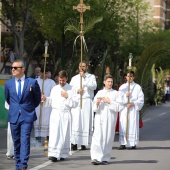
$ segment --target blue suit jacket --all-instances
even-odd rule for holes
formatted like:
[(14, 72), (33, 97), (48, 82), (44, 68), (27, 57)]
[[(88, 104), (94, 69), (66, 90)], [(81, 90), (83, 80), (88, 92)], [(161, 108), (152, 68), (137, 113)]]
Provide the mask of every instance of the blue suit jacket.
[(35, 109), (39, 104), (41, 100), (41, 93), (40, 88), (37, 82), (37, 80), (27, 77), (25, 77), (24, 88), (23, 86), (22, 96), (20, 100), (18, 98), (16, 90), (15, 77), (13, 77), (13, 78), (5, 82), (5, 96), (6, 100), (9, 105), (8, 120), (11, 123), (16, 123), (17, 120), (20, 113), (20, 111), (24, 120), (24, 121), (29, 123), (33, 122), (37, 119), (35, 111)]

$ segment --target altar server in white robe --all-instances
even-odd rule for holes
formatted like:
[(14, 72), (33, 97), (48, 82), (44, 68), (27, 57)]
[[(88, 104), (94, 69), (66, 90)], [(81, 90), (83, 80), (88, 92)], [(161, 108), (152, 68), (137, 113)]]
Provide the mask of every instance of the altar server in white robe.
[(55, 86), (52, 90), (50, 94), (50, 97), (46, 97), (42, 94), (42, 98), (44, 102), (44, 107), (52, 107), (52, 110), (50, 118), (50, 124), (49, 139), (48, 152), (48, 156), (51, 161), (56, 162), (58, 159), (63, 160), (68, 157), (70, 145), (70, 141), (71, 123), (71, 108), (76, 107), (78, 104), (78, 100), (75, 96), (75, 92), (72, 86), (67, 83), (67, 77), (68, 79), (67, 72), (63, 70), (61, 71), (60, 71), (58, 76), (59, 84)]
[[(135, 76), (134, 72), (132, 71), (131, 71), (127, 73), (126, 80), (127, 78), (127, 83), (124, 84), (120, 86), (119, 91), (125, 93), (128, 91), (128, 81), (130, 82), (130, 100), (129, 104), (125, 104), (123, 110), (122, 109), (120, 113), (119, 132), (119, 143), (120, 145), (118, 149), (120, 150), (122, 149), (126, 149), (126, 145), (128, 147), (130, 147), (130, 149), (135, 149), (139, 142), (139, 120), (140, 114), (139, 112), (142, 108), (144, 104), (144, 95), (142, 89), (140, 85), (134, 82)], [(127, 111), (129, 108), (128, 119), (128, 127), (127, 124)], [(128, 133), (127, 135), (125, 134)], [(127, 131), (126, 129), (127, 127)]]
[[(6, 152), (7, 159), (14, 159), (14, 146), (11, 133), (10, 124), (8, 121), (7, 135), (7, 154)], [(9, 110), (9, 106), (7, 102), (5, 100), (5, 107), (8, 111)]]
[[(92, 100), (94, 96), (94, 90), (95, 90), (97, 86), (96, 79), (94, 75), (87, 72), (88, 68), (88, 64), (84, 61), (83, 61), (79, 63), (79, 74), (73, 77), (72, 78), (70, 84), (71, 85), (76, 88), (78, 99), (79, 97), (79, 105), (75, 108), (71, 110), (72, 114), (72, 137), (71, 135), (72, 150), (77, 150), (77, 144), (81, 145), (81, 149), (84, 150), (85, 150), (87, 145), (92, 142), (91, 141), (92, 129), (92, 124), (94, 115), (92, 111)], [(80, 106), (80, 94), (82, 94), (82, 109)], [(82, 76), (82, 88), (80, 88), (80, 80)]]
[(105, 86), (103, 90), (99, 90), (94, 98), (93, 104), (93, 108), (94, 112), (96, 112), (94, 120), (94, 132), (92, 137), (91, 150), (91, 156), (92, 164), (96, 165), (103, 164), (107, 164), (110, 159), (111, 155), (112, 147), (114, 139), (115, 133), (115, 126), (117, 118), (117, 114), (123, 107), (123, 103), (124, 103), (128, 102), (127, 101), (128, 92), (125, 96), (124, 94), (112, 89), (113, 82), (113, 78), (110, 74), (106, 74), (104, 78), (104, 84)]
[[(40, 143), (41, 141), (41, 137), (43, 137), (45, 138), (49, 136), (49, 123), (51, 111), (51, 108), (46, 108), (42, 106), (41, 117), (40, 114), (40, 104), (36, 109), (37, 119), (34, 123), (34, 129), (35, 137)], [(52, 89), (56, 84), (54, 81), (54, 80), (48, 78), (49, 68), (47, 67), (45, 71), (44, 84), (44, 91), (43, 91), (45, 96), (49, 97)], [(41, 75), (38, 79), (37, 77), (37, 81), (40, 87), (41, 91), (42, 91), (44, 68), (41, 68)], [(40, 129), (39, 127), (40, 125)]]

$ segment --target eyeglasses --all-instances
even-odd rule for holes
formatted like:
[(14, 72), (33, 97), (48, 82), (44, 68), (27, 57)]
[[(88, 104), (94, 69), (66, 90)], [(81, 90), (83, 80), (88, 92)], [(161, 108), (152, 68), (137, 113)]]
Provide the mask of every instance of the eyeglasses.
[(24, 68), (22, 67), (11, 67), (11, 71), (13, 68), (16, 70), (19, 68)]

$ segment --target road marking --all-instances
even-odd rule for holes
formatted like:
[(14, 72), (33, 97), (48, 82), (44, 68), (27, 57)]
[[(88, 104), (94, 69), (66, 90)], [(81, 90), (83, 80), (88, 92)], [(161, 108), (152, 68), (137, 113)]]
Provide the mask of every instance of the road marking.
[(51, 164), (53, 162), (50, 161), (48, 161), (40, 165), (30, 169), (31, 170), (38, 170), (47, 166)]
[(151, 118), (143, 120), (143, 122), (146, 122), (152, 119)]
[[(51, 162), (53, 161), (48, 161), (44, 163), (35, 167), (30, 169), (31, 170), (38, 170), (47, 166), (53, 163)], [(70, 156), (81, 149), (81, 147), (78, 147), (78, 150), (69, 152)]]
[(164, 112), (160, 114), (157, 116), (161, 116), (167, 114), (167, 112)]
[(166, 112), (162, 112), (164, 113), (161, 113), (158, 115), (154, 117), (153, 117), (143, 120), (143, 122), (146, 122), (152, 119), (153, 118), (157, 117), (158, 116), (162, 116), (168, 113)]

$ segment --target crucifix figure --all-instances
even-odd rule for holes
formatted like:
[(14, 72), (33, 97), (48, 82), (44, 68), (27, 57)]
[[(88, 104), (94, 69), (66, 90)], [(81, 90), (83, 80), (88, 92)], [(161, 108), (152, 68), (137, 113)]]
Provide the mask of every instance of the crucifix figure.
[[(80, 60), (82, 64), (83, 52), (83, 38), (84, 34), (83, 27), (83, 14), (87, 9), (90, 10), (90, 6), (86, 6), (83, 2), (83, 0), (80, 0), (80, 2), (77, 6), (73, 6), (73, 10), (74, 10), (76, 9), (79, 13), (80, 11), (80, 33), (81, 47), (81, 53)], [(82, 108), (82, 94), (80, 94), (80, 108)], [(80, 77), (80, 88), (82, 88), (82, 77)]]

